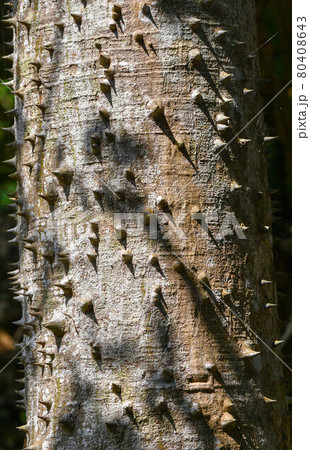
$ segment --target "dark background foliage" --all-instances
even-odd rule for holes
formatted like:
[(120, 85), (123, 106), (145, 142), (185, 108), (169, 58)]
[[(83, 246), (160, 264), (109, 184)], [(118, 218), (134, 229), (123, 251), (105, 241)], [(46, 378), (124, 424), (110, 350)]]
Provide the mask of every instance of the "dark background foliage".
[[(291, 87), (278, 97), (265, 111), (265, 121), (269, 135), (278, 135), (279, 139), (268, 145), (269, 175), (270, 186), (278, 191), (273, 197), (275, 208), (282, 211), (275, 213), (282, 218), (273, 224), (274, 244), (274, 252), (278, 290), (279, 314), (282, 324), (282, 338), (287, 341), (282, 348), (282, 357), (291, 366), (291, 338), (290, 334), (291, 316), (291, 281), (290, 277), (291, 269)], [(15, 403), (16, 397), (15, 390), (21, 388), (16, 382), (18, 366), (16, 360), (1, 372), (3, 368), (17, 352), (13, 344), (21, 340), (21, 330), (11, 322), (19, 319), (21, 315), (19, 303), (13, 302), (6, 273), (11, 270), (9, 263), (18, 259), (16, 246), (8, 244), (8, 235), (5, 230), (14, 226), (8, 215), (11, 211), (7, 194), (15, 190), (15, 183), (7, 175), (13, 171), (4, 165), (0, 165), (0, 335), (0, 450), (8, 450), (21, 448), (23, 444), (23, 436), (15, 428), (25, 422), (24, 412), (16, 408)], [(261, 73), (261, 91), (265, 104), (291, 79), (291, 0), (261, 0), (257, 6), (257, 22), (260, 45), (278, 32), (276, 36), (256, 53), (260, 59)], [(0, 127), (12, 126), (12, 120), (3, 112), (14, 107), (13, 97), (8, 87), (0, 85)], [(10, 53), (10, 48), (3, 42), (11, 40), (11, 32), (0, 23), (0, 56)], [(1, 161), (13, 157), (5, 146), (12, 138), (7, 132), (0, 130)], [(11, 66), (4, 60), (0, 60), (0, 79), (6, 81), (10, 80), (10, 73), (5, 70)], [(290, 387), (289, 372), (285, 370), (284, 376), (290, 398)], [(7, 12), (1, 1), (0, 10), (0, 18)]]

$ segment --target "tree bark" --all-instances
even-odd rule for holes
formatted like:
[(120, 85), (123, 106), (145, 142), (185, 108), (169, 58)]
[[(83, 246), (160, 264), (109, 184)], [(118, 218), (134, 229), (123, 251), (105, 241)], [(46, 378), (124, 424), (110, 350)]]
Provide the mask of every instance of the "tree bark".
[(11, 196), (17, 203), (17, 239), (21, 258), (13, 275), (18, 298), (23, 308), (24, 341), (25, 389), (19, 393), (27, 413), (26, 449), (202, 449), (237, 448), (284, 449), (286, 440), (283, 417), (285, 409), (281, 362), (250, 332), (251, 328), (271, 347), (277, 336), (276, 298), (272, 257), (271, 210), (264, 151), (264, 127), (261, 115), (237, 137), (233, 138), (262, 107), (259, 95), (259, 70), (256, 58), (246, 58), (256, 47), (254, 1), (163, 0), (158, 2), (90, 0), (81, 1), (21, 0), (14, 2), (14, 14), (7, 24), (14, 28), (14, 72), (16, 104), (16, 141), (11, 145), (16, 149), (18, 190)]

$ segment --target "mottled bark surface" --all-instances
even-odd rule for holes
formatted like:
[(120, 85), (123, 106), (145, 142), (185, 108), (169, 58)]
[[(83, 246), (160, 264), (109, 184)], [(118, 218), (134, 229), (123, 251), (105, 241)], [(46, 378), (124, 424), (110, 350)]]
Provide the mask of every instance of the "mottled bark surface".
[[(244, 59), (255, 47), (255, 11), (253, 1), (163, 1), (150, 4), (133, 0), (120, 1), (117, 5), (105, 0), (20, 0), (16, 5), (14, 70), (16, 83), (17, 195), (18, 205), (17, 230), (20, 252), (20, 266), (16, 284), (26, 326), (24, 344), (40, 332), (23, 353), (25, 370), (25, 404), (27, 415), (27, 448), (58, 449), (211, 449), (216, 448), (285, 449), (283, 424), (284, 398), (280, 382), (281, 366), (273, 354), (260, 344), (231, 313), (229, 306), (270, 345), (277, 339), (277, 311), (265, 306), (276, 303), (274, 285), (261, 280), (274, 281), (270, 232), (271, 214), (264, 154), (263, 119), (255, 121), (238, 137), (252, 141), (235, 140), (221, 154), (216, 155), (262, 106), (257, 91), (259, 73), (256, 59)], [(236, 232), (218, 234), (233, 213), (246, 239), (239, 239)], [(158, 215), (158, 237), (150, 236), (147, 211)], [(117, 237), (115, 227), (115, 213), (137, 214), (124, 222)], [(209, 234), (192, 215), (200, 212), (211, 219)], [(165, 234), (169, 228), (168, 211), (184, 232)], [(224, 303), (216, 302), (198, 278), (202, 278)], [(135, 218), (144, 219), (144, 226), (135, 226)], [(176, 254), (185, 262), (183, 268)]]

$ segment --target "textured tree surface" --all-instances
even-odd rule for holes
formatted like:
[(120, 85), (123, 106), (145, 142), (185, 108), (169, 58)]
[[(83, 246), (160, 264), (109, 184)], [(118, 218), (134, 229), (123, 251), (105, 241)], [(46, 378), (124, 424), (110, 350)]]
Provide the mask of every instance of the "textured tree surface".
[[(12, 274), (17, 298), (23, 307), (24, 345), (29, 343), (22, 355), (25, 373), (25, 390), (20, 391), (20, 403), (27, 413), (25, 448), (34, 449), (220, 449), (286, 449), (283, 415), (285, 409), (280, 362), (244, 327), (244, 322), (271, 346), (278, 337), (272, 254), (270, 194), (266, 175), (264, 129), (262, 117), (252, 122), (227, 148), (223, 147), (262, 107), (258, 93), (259, 73), (256, 58), (243, 59), (256, 48), (254, 3), (247, 0), (182, 0), (145, 2), (128, 0), (115, 4), (106, 0), (15, 0), (13, 17), (7, 20), (14, 32), (15, 120), (16, 179), (19, 185), (12, 197), (17, 203), (16, 230), (21, 260)], [(224, 234), (222, 225), (233, 218), (241, 225)], [(207, 232), (198, 215), (206, 216), (211, 228)], [(179, 224), (182, 232), (171, 232), (171, 222)], [(130, 214), (118, 225), (119, 214)], [(154, 236), (154, 218), (158, 218), (157, 232)], [(230, 310), (237, 311), (240, 321)]]

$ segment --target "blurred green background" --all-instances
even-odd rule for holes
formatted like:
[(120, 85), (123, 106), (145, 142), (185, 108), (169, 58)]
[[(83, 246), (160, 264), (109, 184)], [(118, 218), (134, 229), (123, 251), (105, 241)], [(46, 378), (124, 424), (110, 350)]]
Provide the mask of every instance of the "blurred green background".
[[(268, 146), (269, 174), (269, 185), (279, 191), (274, 197), (276, 208), (282, 211), (276, 214), (282, 218), (273, 225), (274, 241), (274, 252), (277, 275), (277, 283), (279, 290), (279, 314), (282, 325), (282, 335), (287, 340), (282, 349), (282, 355), (287, 363), (291, 366), (291, 339), (290, 334), (291, 312), (291, 280), (289, 275), (291, 271), (291, 89), (289, 88), (265, 111), (265, 120), (269, 135), (278, 135), (279, 139)], [(0, 450), (20, 449), (23, 445), (23, 435), (15, 428), (24, 422), (24, 413), (15, 407), (16, 396), (15, 390), (21, 388), (16, 382), (18, 366), (15, 361), (1, 373), (2, 368), (17, 353), (13, 343), (21, 340), (21, 330), (11, 323), (21, 317), (20, 305), (13, 301), (6, 275), (10, 268), (9, 263), (18, 259), (16, 246), (6, 242), (14, 236), (6, 234), (5, 230), (14, 226), (8, 215), (11, 211), (7, 194), (15, 190), (15, 183), (7, 176), (14, 171), (1, 164), (0, 169), (0, 346)], [(260, 45), (275, 33), (280, 32), (274, 39), (263, 47), (257, 54), (260, 59), (261, 73), (261, 93), (266, 104), (291, 78), (291, 2), (287, 0), (263, 0), (257, 3), (257, 21)], [(6, 86), (0, 85), (0, 127), (12, 126), (13, 120), (3, 112), (14, 107), (13, 97)], [(13, 157), (11, 151), (4, 146), (11, 141), (11, 136), (6, 132), (0, 130), (1, 161)], [(0, 56), (10, 53), (10, 48), (3, 43), (12, 39), (12, 33), (5, 29), (0, 21)], [(10, 74), (5, 70), (11, 66), (6, 60), (0, 60), (0, 79), (6, 81), (10, 80)], [(285, 372), (284, 377), (287, 384), (288, 396), (290, 396), (290, 384), (289, 373)], [(7, 12), (1, 1), (0, 10), (1, 17)]]

